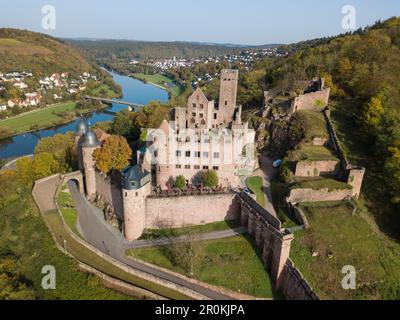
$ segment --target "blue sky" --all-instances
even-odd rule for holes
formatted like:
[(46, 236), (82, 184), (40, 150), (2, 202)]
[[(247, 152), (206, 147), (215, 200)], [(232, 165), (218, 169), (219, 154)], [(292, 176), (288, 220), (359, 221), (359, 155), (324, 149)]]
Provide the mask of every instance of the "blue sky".
[[(342, 33), (341, 22), (343, 17), (341, 10), (344, 5), (353, 5), (357, 11), (357, 26), (365, 26), (373, 23), (377, 20), (400, 14), (400, 0), (394, 0), (246, 0), (145, 0), (2, 0), (0, 6), (0, 27), (14, 27), (46, 33), (60, 37), (76, 37), (126, 39), (156, 41), (195, 41), (225, 43), (249, 44), (289, 43)], [(56, 10), (56, 29), (49, 31), (42, 29), (42, 9), (43, 5), (53, 5)]]

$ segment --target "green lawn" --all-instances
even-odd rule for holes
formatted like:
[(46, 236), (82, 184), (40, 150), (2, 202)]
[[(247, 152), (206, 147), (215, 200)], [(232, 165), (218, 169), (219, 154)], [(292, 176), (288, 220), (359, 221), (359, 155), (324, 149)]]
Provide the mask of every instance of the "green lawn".
[(263, 189), (263, 181), (261, 177), (251, 177), (246, 180), (246, 184), (249, 189), (256, 195), (256, 199), (259, 204), (264, 208), (265, 208), (265, 195)]
[(148, 240), (162, 238), (171, 237), (175, 237), (186, 234), (188, 231), (195, 234), (206, 233), (217, 231), (220, 231), (232, 229), (240, 227), (240, 221), (222, 221), (218, 222), (204, 225), (194, 226), (182, 228), (167, 229), (161, 230), (146, 230), (144, 234), (141, 236), (140, 240)]
[(322, 112), (312, 111), (300, 111), (295, 114), (296, 118), (300, 120), (301, 125), (304, 129), (305, 138), (306, 142), (312, 142), (313, 139), (317, 137), (320, 138), (328, 138), (329, 134), (327, 130), (326, 120)]
[(73, 232), (79, 236), (81, 236), (77, 228), (78, 214), (76, 209), (75, 204), (70, 193), (67, 188), (61, 191), (60, 192), (58, 198), (58, 204), (61, 212), (65, 221), (69, 227)]
[[(170, 91), (173, 95), (174, 96), (178, 96), (184, 92), (183, 88), (174, 84), (172, 79), (166, 76), (161, 74), (156, 74), (152, 75), (136, 73), (132, 75), (138, 79), (142, 80), (146, 82), (155, 84), (165, 88)], [(173, 84), (172, 88), (169, 86)]]
[(298, 150), (300, 159), (310, 161), (322, 161), (326, 160), (339, 161), (339, 159), (334, 155), (332, 151), (327, 148), (323, 146), (322, 146), (303, 145), (300, 150)]
[[(249, 238), (244, 236), (237, 236), (228, 239), (207, 241), (201, 243), (200, 253), (196, 260), (194, 270), (194, 278), (210, 284), (227, 288), (234, 291), (259, 297), (268, 298), (272, 298), (274, 295), (270, 278), (257, 254), (253, 241)], [(175, 262), (171, 256), (169, 247), (153, 248), (133, 250), (127, 251), (128, 255), (136, 258), (182, 274), (186, 274), (185, 269), (180, 264)]]
[[(16, 134), (31, 131), (33, 127), (38, 128), (44, 128), (56, 124), (62, 123), (74, 119), (75, 115), (75, 108), (76, 104), (73, 102), (66, 102), (44, 108), (25, 113), (18, 116), (3, 120), (0, 121), (0, 128), (4, 128), (12, 130)], [(65, 113), (62, 115), (56, 115), (60, 113)], [(65, 116), (65, 115), (67, 115), (67, 120)]]
[(317, 190), (326, 189), (326, 188), (330, 191), (348, 189), (352, 189), (352, 187), (346, 183), (338, 180), (326, 178), (318, 177), (314, 178), (296, 178), (297, 182), (296, 182), (289, 188), (294, 189), (310, 189)]
[[(326, 207), (302, 207), (311, 225), (311, 229), (297, 233), (292, 245), (291, 258), (320, 296), (324, 299), (400, 299), (400, 245), (378, 234), (363, 217), (366, 211), (362, 210), (352, 216), (353, 208), (345, 204)], [(341, 282), (344, 276), (341, 272), (343, 267), (348, 265), (354, 266), (356, 270), (357, 289), (347, 291), (342, 289)], [(312, 257), (312, 253), (318, 253), (318, 257)]]

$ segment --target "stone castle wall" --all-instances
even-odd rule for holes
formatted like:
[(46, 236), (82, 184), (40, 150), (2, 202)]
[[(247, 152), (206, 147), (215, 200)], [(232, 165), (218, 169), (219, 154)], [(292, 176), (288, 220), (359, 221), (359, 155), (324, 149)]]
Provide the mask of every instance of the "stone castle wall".
[(340, 161), (333, 161), (299, 161), (296, 165), (295, 176), (300, 177), (317, 177), (324, 174), (337, 175), (340, 170)]
[(111, 183), (110, 178), (96, 171), (95, 175), (96, 179), (96, 188), (97, 192), (102, 198), (104, 203), (110, 204), (113, 210), (116, 214), (119, 219), (123, 220), (124, 213), (122, 199), (122, 191), (120, 187)]
[(172, 197), (164, 198), (154, 198), (150, 197), (146, 199), (146, 221), (145, 225), (146, 229), (157, 229), (163, 226), (174, 227), (181, 227), (184, 225), (199, 225), (227, 220), (234, 220), (239, 218), (239, 208), (233, 200), (236, 195), (232, 193), (226, 194), (217, 194), (193, 196)]
[(320, 299), (313, 289), (300, 272), (295, 266), (291, 259), (288, 259), (282, 272), (281, 287), (282, 292), (287, 300), (320, 300)]
[(347, 199), (353, 198), (353, 190), (351, 189), (335, 190), (331, 191), (328, 189), (315, 190), (311, 189), (294, 189), (290, 191), (290, 195), (287, 199), (287, 201), (295, 204), (303, 202), (314, 202), (337, 201), (341, 201)]

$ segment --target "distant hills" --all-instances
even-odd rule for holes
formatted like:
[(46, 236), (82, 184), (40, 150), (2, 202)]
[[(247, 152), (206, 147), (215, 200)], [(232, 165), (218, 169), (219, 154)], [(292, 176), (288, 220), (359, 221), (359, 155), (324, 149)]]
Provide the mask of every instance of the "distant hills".
[(251, 46), (231, 44), (204, 43), (194, 42), (150, 42), (144, 41), (122, 40), (88, 39), (64, 39), (64, 41), (77, 47), (96, 58), (101, 59), (108, 58), (112, 56), (119, 59), (127, 59), (131, 58), (140, 59), (158, 59), (176, 57), (182, 58), (197, 57), (204, 57), (225, 55), (238, 53), (246, 49), (257, 48), (268, 48), (281, 46), (278, 44), (274, 44), (258, 46)]
[(67, 71), (72, 74), (82, 74), (83, 72), (98, 73), (97, 67), (95, 67), (77, 50), (66, 43), (50, 36), (30, 31), (6, 28), (0, 28), (0, 72), (6, 73), (12, 71), (29, 71), (33, 72), (35, 76), (44, 76), (53, 73)]

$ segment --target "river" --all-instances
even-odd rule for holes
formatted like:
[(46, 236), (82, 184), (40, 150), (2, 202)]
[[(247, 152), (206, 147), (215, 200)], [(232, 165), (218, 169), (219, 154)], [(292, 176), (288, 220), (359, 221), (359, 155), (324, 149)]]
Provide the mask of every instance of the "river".
[[(62, 134), (71, 131), (75, 132), (77, 124), (79, 120), (60, 126), (31, 133), (22, 134), (8, 139), (0, 140), (0, 159), (5, 159), (23, 156), (33, 154), (35, 146), (41, 138), (48, 137), (58, 134)], [(144, 83), (138, 80), (125, 76), (114, 73), (111, 73), (115, 82), (119, 84), (122, 88), (123, 96), (122, 100), (133, 103), (145, 105), (154, 100), (164, 102), (168, 101), (168, 92), (153, 85)], [(104, 113), (105, 110), (86, 115), (86, 117), (92, 126), (98, 122), (111, 121), (114, 117), (114, 115)], [(115, 104), (113, 104), (107, 111), (117, 112), (127, 108), (126, 106)]]

